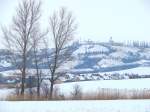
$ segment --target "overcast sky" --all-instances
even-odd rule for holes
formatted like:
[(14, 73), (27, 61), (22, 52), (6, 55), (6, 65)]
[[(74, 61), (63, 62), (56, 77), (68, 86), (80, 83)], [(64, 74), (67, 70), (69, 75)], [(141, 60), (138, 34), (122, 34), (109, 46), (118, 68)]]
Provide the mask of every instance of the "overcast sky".
[[(42, 0), (43, 2), (43, 9), (42, 7), (43, 15), (42, 22), (45, 27), (48, 22), (47, 18), (49, 17), (49, 16), (53, 11), (58, 9), (63, 6), (64, 7), (66, 7), (73, 12), (76, 19), (78, 23), (78, 33), (77, 37), (82, 39), (83, 40), (92, 39), (90, 40), (107, 41), (112, 35), (113, 40), (117, 41), (132, 40), (146, 40), (150, 41), (150, 0)], [(6, 25), (10, 23), (12, 17), (15, 13), (15, 8), (20, 0), (0, 0), (0, 24), (2, 25)]]

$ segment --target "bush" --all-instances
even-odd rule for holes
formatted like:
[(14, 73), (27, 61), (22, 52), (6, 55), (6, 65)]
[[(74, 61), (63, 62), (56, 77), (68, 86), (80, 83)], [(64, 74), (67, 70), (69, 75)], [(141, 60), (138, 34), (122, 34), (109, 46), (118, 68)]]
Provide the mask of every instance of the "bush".
[(73, 87), (73, 91), (71, 93), (73, 101), (74, 100), (78, 100), (82, 99), (82, 90), (80, 86), (78, 85), (74, 85)]

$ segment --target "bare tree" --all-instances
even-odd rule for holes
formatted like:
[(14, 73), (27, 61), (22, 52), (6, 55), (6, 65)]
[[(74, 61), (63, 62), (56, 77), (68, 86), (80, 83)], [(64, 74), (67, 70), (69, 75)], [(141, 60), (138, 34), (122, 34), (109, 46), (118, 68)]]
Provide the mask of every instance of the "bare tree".
[(39, 52), (41, 47), (42, 49), (43, 44), (42, 46), (42, 41), (47, 34), (47, 32), (43, 33), (40, 33), (42, 34), (36, 33), (35, 34), (33, 38), (33, 44), (32, 42), (33, 48), (33, 54), (34, 60), (33, 58), (34, 62), (34, 67), (36, 71), (35, 72), (37, 79), (37, 95), (39, 98), (40, 94), (40, 87), (43, 79), (42, 78), (42, 70), (40, 68), (40, 64), (42, 61), (42, 60), (38, 54), (38, 50)]
[(73, 92), (72, 90), (71, 94), (73, 98), (71, 99), (76, 100), (81, 100), (82, 96), (82, 90), (80, 86), (81, 85), (77, 85), (77, 84), (73, 86)]
[[(6, 44), (6, 48), (7, 48), (13, 53), (17, 53), (18, 56), (14, 55), (12, 56), (13, 60), (13, 64), (15, 64), (15, 67), (20, 70), (21, 74), (21, 92), (22, 96), (24, 94), (25, 82), (27, 67), (27, 63), (29, 59), (30, 55), (30, 51), (32, 50), (33, 46), (32, 42), (33, 40), (34, 35), (38, 33), (39, 31), (39, 21), (41, 14), (40, 15), (41, 6), (41, 2), (38, 2), (34, 0), (23, 0), (19, 5), (16, 11), (16, 16), (13, 17), (13, 22), (9, 30), (5, 28), (1, 29), (3, 30), (4, 37)], [(18, 61), (18, 57), (20, 58), (19, 63)]]
[[(52, 99), (53, 91), (53, 87), (56, 80), (66, 72), (60, 72), (60, 68), (64, 63), (65, 62), (71, 59), (71, 53), (68, 48), (69, 47), (66, 47), (71, 40), (73, 39), (77, 26), (75, 22), (75, 21), (74, 17), (73, 17), (71, 12), (68, 12), (65, 8), (61, 8), (58, 12), (54, 12), (52, 16), (51, 16), (49, 20), (50, 30), (50, 37), (52, 42), (51, 42), (54, 46), (53, 45), (53, 50), (51, 54), (49, 55), (46, 53), (48, 61), (48, 65), (50, 72), (50, 83), (51, 81), (50, 90), (50, 99)], [(45, 41), (47, 47), (48, 49), (48, 45)]]
[(42, 73), (40, 69), (39, 68), (39, 64), (38, 53), (37, 55), (38, 51), (36, 43), (34, 43), (34, 49), (33, 50), (34, 54), (33, 52), (34, 58), (34, 63), (36, 71), (37, 81), (37, 95), (39, 98), (40, 94), (40, 87), (42, 80), (41, 75)]

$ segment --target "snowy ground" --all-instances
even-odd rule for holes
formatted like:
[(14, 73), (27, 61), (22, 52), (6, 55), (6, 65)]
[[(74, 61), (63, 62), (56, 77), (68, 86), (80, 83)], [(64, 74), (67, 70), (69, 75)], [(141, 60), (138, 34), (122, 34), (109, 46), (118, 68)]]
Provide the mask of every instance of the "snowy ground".
[(29, 102), (0, 102), (0, 112), (37, 112), (150, 112), (150, 100), (110, 100), (104, 101), (54, 101), (36, 102), (35, 101)]
[[(30, 102), (24, 101), (18, 101), (14, 102), (8, 101), (4, 101), (0, 102), (0, 112), (46, 112), (150, 112), (150, 100), (98, 100), (100, 101), (94, 100), (96, 101), (90, 100), (91, 101), (85, 100), (87, 101), (36, 101), (28, 101)], [(106, 88), (131, 89), (139, 89), (150, 88), (150, 79), (129, 79), (127, 80), (112, 80), (92, 81), (77, 82), (61, 84), (56, 85), (57, 87), (58, 85), (61, 90), (61, 92), (68, 93), (72, 91), (73, 86), (77, 84), (81, 86), (82, 90), (86, 92), (87, 91), (96, 91), (98, 87), (99, 88)], [(1, 90), (0, 91), (0, 97), (4, 96), (11, 92), (11, 90), (3, 89)]]
[[(9, 94), (14, 92), (14, 89), (10, 89), (4, 88), (5, 89), (0, 89), (0, 100), (5, 100), (6, 99), (8, 95), (11, 95)], [(1, 112), (1, 111), (0, 110), (0, 112)]]
[[(73, 91), (73, 87), (76, 85), (79, 85), (81, 88), (83, 93), (96, 92), (101, 88), (120, 89), (150, 89), (150, 78), (145, 78), (147, 79), (134, 79), (118, 80), (108, 80), (92, 81), (84, 81), (80, 82), (64, 83), (55, 85), (58, 89), (59, 87), (60, 93), (61, 93), (67, 96), (69, 96), (72, 91)], [(12, 89), (0, 89), (0, 99), (3, 99), (14, 90)]]
[(85, 81), (79, 82), (65, 83), (56, 85), (60, 90), (60, 92), (65, 94), (66, 95), (72, 92), (74, 85), (79, 85), (84, 93), (92, 92), (96, 92), (101, 88), (122, 89), (150, 89), (150, 78), (146, 78), (148, 79), (134, 79), (118, 80), (108, 80), (92, 81)]
[(118, 71), (106, 72), (104, 73), (111, 74), (117, 73), (122, 74), (126, 74), (124, 73), (133, 74), (146, 75), (150, 75), (150, 67), (136, 67), (138, 68), (134, 68), (125, 70)]

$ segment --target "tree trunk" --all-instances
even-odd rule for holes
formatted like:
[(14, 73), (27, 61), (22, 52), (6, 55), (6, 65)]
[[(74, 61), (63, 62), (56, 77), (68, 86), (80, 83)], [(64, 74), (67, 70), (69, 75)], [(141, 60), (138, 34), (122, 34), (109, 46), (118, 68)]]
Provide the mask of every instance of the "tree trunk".
[(25, 82), (26, 72), (26, 54), (25, 56), (26, 52), (25, 49), (26, 51), (26, 43), (25, 45), (23, 55), (23, 69), (22, 74), (21, 87), (21, 95), (24, 95)]
[(53, 96), (53, 89), (54, 83), (55, 82), (51, 81), (50, 91), (50, 95), (49, 99), (52, 100)]
[(38, 83), (37, 88), (37, 95), (39, 99), (40, 96), (40, 80), (38, 76), (38, 81), (37, 85)]
[(25, 82), (25, 68), (24, 68), (22, 73), (21, 86), (21, 95), (24, 95), (24, 90), (25, 86), (24, 88), (25, 84), (24, 86)]

